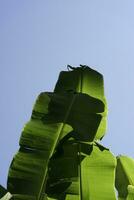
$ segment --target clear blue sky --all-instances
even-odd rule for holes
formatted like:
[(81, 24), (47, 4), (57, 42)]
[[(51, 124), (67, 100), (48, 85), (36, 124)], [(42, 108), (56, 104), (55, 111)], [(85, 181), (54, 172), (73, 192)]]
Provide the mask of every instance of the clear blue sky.
[(0, 0), (0, 89), (1, 93), (0, 102), (1, 111), (0, 118), (0, 184), (6, 185), (6, 181), (9, 165), (13, 156), (18, 148), (19, 139), (23, 125), (29, 120), (31, 113), (33, 104), (38, 94), (42, 91), (52, 91), (59, 74), (60, 70), (66, 70), (66, 64), (76, 66), (83, 64), (89, 65), (103, 74), (105, 81), (105, 91), (108, 102), (109, 109), (108, 126), (107, 134), (103, 140), (103, 144), (111, 149), (115, 155), (122, 154), (128, 155), (134, 157), (134, 0), (82, 0), (69, 0), (65, 1), (61, 0)]

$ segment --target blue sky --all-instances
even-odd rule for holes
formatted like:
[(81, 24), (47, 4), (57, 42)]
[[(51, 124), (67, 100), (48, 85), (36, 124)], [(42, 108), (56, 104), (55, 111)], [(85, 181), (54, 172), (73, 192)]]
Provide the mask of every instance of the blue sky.
[(7, 0), (1, 0), (0, 3), (0, 87), (1, 94), (0, 101), (1, 110), (0, 121), (0, 137), (0, 184), (5, 185), (9, 166), (13, 156), (19, 147), (18, 143), (23, 126), (29, 120), (31, 113), (33, 104), (38, 94), (43, 91), (52, 91), (59, 74), (60, 70), (66, 70), (66, 64), (76, 66), (80, 64), (85, 64), (97, 70), (104, 75), (105, 85), (105, 92), (108, 102), (109, 111), (108, 120), (108, 127), (107, 134), (103, 140), (102, 143), (112, 151), (115, 155), (122, 154), (128, 155), (134, 157), (134, 61), (134, 0), (114, 0), (69, 0), (65, 1), (61, 0)]

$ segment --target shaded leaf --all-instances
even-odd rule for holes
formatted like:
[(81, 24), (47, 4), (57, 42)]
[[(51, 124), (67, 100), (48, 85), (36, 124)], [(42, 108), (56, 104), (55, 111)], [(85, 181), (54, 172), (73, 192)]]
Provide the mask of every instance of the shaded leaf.
[(107, 125), (106, 114), (107, 116), (107, 106), (106, 99), (104, 95), (104, 86), (103, 77), (101, 74), (94, 70), (86, 66), (82, 67), (79, 67), (75, 68), (74, 67), (72, 71), (63, 71), (60, 73), (59, 78), (56, 84), (56, 86), (54, 92), (59, 93), (73, 93), (78, 92), (83, 93), (100, 100), (104, 103), (105, 107), (104, 113), (105, 111), (105, 113), (100, 123), (97, 134), (96, 138), (100, 139), (101, 138), (103, 137), (106, 131)]
[[(45, 118), (44, 123), (46, 123), (57, 122), (55, 123), (62, 122), (66, 117), (66, 123), (72, 127), (74, 132), (77, 133), (73, 136), (78, 140), (88, 141), (92, 141), (95, 139), (99, 139), (103, 136), (104, 132), (102, 129), (98, 129), (99, 126), (103, 116), (105, 117), (105, 108), (103, 102), (97, 99), (81, 93), (71, 94), (58, 94), (48, 93), (48, 94), (51, 99), (51, 101), (49, 105), (49, 114), (45, 115)], [(70, 111), (67, 117), (66, 116), (67, 110), (68, 112), (70, 108)], [(73, 102), (72, 107), (70, 107), (71, 102)], [(66, 135), (62, 135), (63, 138)]]

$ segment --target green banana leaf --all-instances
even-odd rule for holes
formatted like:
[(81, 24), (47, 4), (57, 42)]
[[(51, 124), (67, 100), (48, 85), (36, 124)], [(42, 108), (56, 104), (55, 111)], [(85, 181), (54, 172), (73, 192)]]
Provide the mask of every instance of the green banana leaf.
[[(8, 190), (13, 194), (23, 194), (34, 196), (38, 199), (44, 198), (44, 194), (41, 193), (45, 185), (47, 177), (47, 168), (50, 157), (53, 155), (55, 148), (60, 140), (72, 131), (71, 137), (78, 139), (82, 139), (86, 141), (95, 139), (94, 138), (102, 116), (100, 113), (104, 111), (104, 106), (101, 101), (84, 94), (76, 94), (58, 95), (51, 93), (42, 93), (37, 100), (36, 104), (35, 104), (31, 120), (26, 124), (22, 133), (20, 140), (20, 148), (18, 152), (15, 156), (10, 167), (8, 181)], [(75, 130), (78, 132), (76, 134), (71, 130)], [(91, 135), (86, 133), (90, 133), (91, 130)]]
[[(73, 75), (74, 79), (64, 79), (65, 82), (70, 82), (70, 86), (77, 76), (78, 80), (75, 84), (75, 90), (70, 89), (66, 90), (57, 84), (56, 88), (60, 89), (55, 89), (54, 93), (41, 93), (38, 98), (34, 106), (30, 121), (24, 127), (20, 140), (20, 149), (14, 157), (9, 170), (8, 181), (8, 190), (14, 195), (14, 199), (39, 200), (53, 199), (53, 197), (47, 197), (46, 190), (46, 183), (48, 187), (49, 179), (49, 160), (56, 154), (57, 150), (61, 146), (67, 141), (71, 140), (86, 145), (86, 143), (90, 143), (102, 138), (104, 134), (106, 126), (106, 121), (107, 107), (104, 95), (103, 84), (103, 77), (95, 71), (86, 67), (82, 68), (76, 68)], [(73, 195), (69, 193), (65, 196), (66, 199), (75, 199), (79, 198), (79, 193)], [(71, 191), (79, 185), (83, 186), (78, 181), (74, 181), (74, 184), (71, 184)], [(81, 165), (79, 160), (79, 168), (85, 169)], [(76, 178), (82, 180), (80, 175)], [(77, 149), (79, 154), (81, 154), (81, 151)], [(78, 173), (82, 173), (80, 169)], [(60, 198), (64, 199), (64, 195)], [(84, 198), (82, 195), (80, 199)], [(91, 78), (91, 81), (87, 80)], [(78, 145), (81, 149), (81, 145)]]
[(48, 107), (50, 100), (49, 96), (43, 92), (37, 100), (35, 104), (33, 113), (31, 119), (25, 126), (22, 133), (20, 140), (20, 148), (18, 152), (15, 156), (11, 164), (9, 172), (8, 181), (8, 190), (13, 194), (19, 194), (19, 197), (14, 195), (14, 198), (18, 199), (40, 199), (44, 198), (45, 194), (41, 194), (43, 189), (46, 181), (47, 175), (47, 170), (48, 162), (53, 153), (61, 134), (70, 132), (72, 128), (64, 123), (54, 123), (44, 124), (42, 119), (48, 112)]
[[(134, 200), (134, 194), (133, 190), (134, 184), (134, 159), (130, 158), (126, 156), (119, 156), (118, 155), (117, 160), (116, 175), (115, 184), (118, 191), (119, 198), (125, 199), (129, 200), (127, 199), (132, 199), (132, 196)], [(132, 186), (129, 186), (130, 185)]]
[(90, 145), (85, 143), (79, 143), (75, 141), (71, 140), (70, 141), (66, 141), (61, 145), (57, 151), (53, 156), (49, 164), (49, 168), (48, 179), (46, 189), (47, 194), (50, 199), (70, 200), (74, 199), (75, 200), (86, 200), (90, 199), (99, 200), (116, 200), (115, 192), (114, 188), (115, 174), (116, 161), (115, 157), (111, 154), (109, 150), (97, 144)]

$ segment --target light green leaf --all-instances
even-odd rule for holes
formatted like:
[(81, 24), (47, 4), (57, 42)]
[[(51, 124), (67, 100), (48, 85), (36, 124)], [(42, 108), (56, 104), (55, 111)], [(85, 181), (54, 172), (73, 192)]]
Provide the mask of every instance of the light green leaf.
[(117, 156), (117, 161), (116, 176), (116, 180), (115, 184), (118, 191), (118, 194), (120, 198), (126, 198), (128, 194), (128, 185), (130, 185), (134, 186), (134, 159), (130, 158), (126, 156), (119, 156), (118, 158)]
[(81, 168), (82, 188), (82, 199), (88, 199), (89, 196), (91, 198), (89, 199), (102, 200), (116, 200), (114, 186), (115, 176), (115, 172), (116, 160), (115, 158), (110, 151), (102, 147), (97, 145), (98, 146), (93, 146), (93, 151), (90, 156), (85, 156), (81, 163)]

